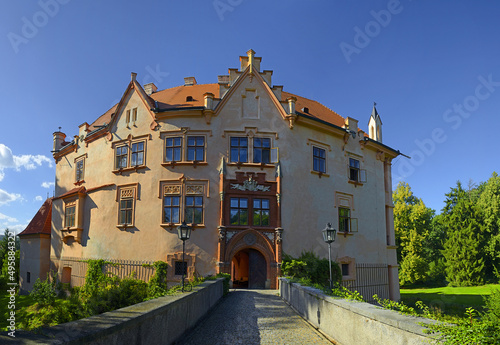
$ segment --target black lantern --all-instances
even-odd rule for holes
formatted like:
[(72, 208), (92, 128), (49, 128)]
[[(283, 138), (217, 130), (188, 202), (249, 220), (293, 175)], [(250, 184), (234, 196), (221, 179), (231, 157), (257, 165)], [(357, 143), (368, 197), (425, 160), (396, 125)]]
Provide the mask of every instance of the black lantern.
[(331, 227), (331, 223), (328, 223), (325, 229), (322, 230), (323, 236), (324, 241), (329, 244), (330, 244), (335, 241), (336, 237), (336, 232), (337, 230)]
[(323, 237), (324, 241), (328, 244), (329, 248), (329, 265), (330, 281), (329, 279), (330, 285), (330, 289), (333, 289), (332, 271), (331, 266), (331, 243), (335, 241), (336, 237), (336, 229), (332, 228), (331, 223), (328, 223), (325, 229), (322, 230)]
[(182, 266), (182, 290), (184, 293), (185, 279), (185, 270), (186, 266), (185, 261), (185, 241), (189, 239), (190, 238), (191, 230), (192, 230), (191, 226), (188, 226), (184, 220), (181, 225), (177, 228), (178, 232), (178, 236), (181, 241), (182, 239), (183, 245)]
[(187, 225), (185, 221), (183, 221), (181, 225), (177, 228), (179, 240), (185, 241), (189, 239), (190, 237), (191, 231), (191, 227)]

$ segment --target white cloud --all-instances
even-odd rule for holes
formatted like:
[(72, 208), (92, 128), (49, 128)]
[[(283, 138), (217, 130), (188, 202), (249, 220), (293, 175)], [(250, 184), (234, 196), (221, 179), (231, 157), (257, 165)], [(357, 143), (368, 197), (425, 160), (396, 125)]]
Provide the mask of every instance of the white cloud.
[(37, 201), (42, 201), (43, 200), (42, 196), (36, 196), (34, 200)]
[[(14, 223), (19, 221), (16, 218), (10, 217), (1, 213), (0, 214), (0, 220), (6, 220), (8, 224), (9, 223)], [(6, 224), (5, 222), (4, 224)]]
[(28, 223), (24, 224), (17, 224), (13, 225), (11, 224), (5, 225), (5, 223), (2, 230), (2, 234), (3, 234), (3, 230), (7, 228), (11, 231), (13, 231), (17, 234), (25, 230), (28, 225)]
[(23, 167), (27, 170), (31, 170), (36, 169), (37, 166), (41, 166), (44, 162), (48, 163), (48, 167), (52, 167), (52, 160), (50, 160), (47, 156), (39, 155), (23, 155), (21, 156), (13, 156), (14, 161), (16, 170), (18, 170), (19, 171), (21, 167)]
[(11, 149), (4, 145), (5, 144), (0, 144), (0, 169), (7, 168), (11, 168), (15, 167), (14, 158)]
[(55, 186), (55, 183), (54, 182), (43, 182), (41, 185), (41, 187), (46, 188), (52, 188), (50, 187)]
[(22, 200), (21, 195), (19, 194), (13, 193), (9, 193), (1, 189), (0, 190), (0, 206), (4, 205), (16, 200)]
[(4, 169), (13, 168), (19, 171), (23, 168), (27, 170), (32, 170), (37, 168), (45, 163), (50, 167), (52, 167), (52, 161), (49, 157), (42, 155), (23, 155), (17, 156), (13, 154), (11, 149), (5, 145), (0, 143), (0, 182), (5, 177)]

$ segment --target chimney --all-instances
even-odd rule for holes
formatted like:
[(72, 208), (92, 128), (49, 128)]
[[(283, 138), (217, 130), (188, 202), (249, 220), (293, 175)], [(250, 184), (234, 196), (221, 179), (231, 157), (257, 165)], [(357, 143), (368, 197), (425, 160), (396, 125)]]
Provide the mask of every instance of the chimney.
[(184, 86), (189, 86), (196, 85), (197, 83), (195, 77), (185, 77), (184, 80), (185, 83)]
[(350, 117), (347, 117), (345, 120), (345, 128), (351, 131), (355, 131), (354, 132), (356, 135), (358, 131), (358, 120), (354, 119)]
[(204, 105), (206, 109), (212, 109), (213, 107), (213, 102), (214, 94), (208, 92), (204, 94)]
[(131, 75), (131, 81), (136, 81), (137, 73), (132, 72)]
[(153, 83), (149, 83), (145, 85), (144, 86), (144, 90), (148, 96), (149, 96), (157, 91), (157, 88), (155, 84)]
[(60, 126), (58, 131), (53, 133), (53, 151), (59, 151), (61, 148), (64, 141), (66, 137), (66, 135), (60, 131), (61, 127)]
[(218, 84), (229, 84), (229, 75), (219, 75), (218, 78)]
[(295, 104), (297, 100), (295, 97), (289, 97), (287, 99), (289, 106), (289, 114), (295, 114)]

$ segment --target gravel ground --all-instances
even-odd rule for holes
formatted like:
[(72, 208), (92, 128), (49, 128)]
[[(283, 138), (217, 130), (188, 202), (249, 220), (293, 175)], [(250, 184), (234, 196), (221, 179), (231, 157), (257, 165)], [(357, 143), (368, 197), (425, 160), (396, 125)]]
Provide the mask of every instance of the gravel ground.
[(184, 345), (227, 345), (242, 344), (246, 345), (259, 344), (301, 345), (316, 344), (330, 345), (332, 344), (292, 310), (285, 302), (280, 299), (276, 290), (247, 290), (239, 289), (230, 292), (195, 329), (177, 343)]

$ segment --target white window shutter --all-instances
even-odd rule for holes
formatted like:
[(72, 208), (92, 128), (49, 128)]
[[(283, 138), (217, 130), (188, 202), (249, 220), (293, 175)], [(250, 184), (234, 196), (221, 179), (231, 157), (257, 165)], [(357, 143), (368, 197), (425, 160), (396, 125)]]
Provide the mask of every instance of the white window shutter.
[(358, 172), (360, 172), (360, 181), (361, 183), (365, 183), (366, 181), (366, 170), (364, 169), (362, 169)]
[(350, 221), (350, 232), (358, 232), (358, 225), (357, 218), (351, 218)]
[(271, 148), (271, 163), (278, 163), (279, 159), (279, 148), (275, 147), (277, 148)]

